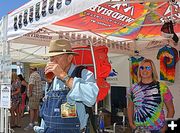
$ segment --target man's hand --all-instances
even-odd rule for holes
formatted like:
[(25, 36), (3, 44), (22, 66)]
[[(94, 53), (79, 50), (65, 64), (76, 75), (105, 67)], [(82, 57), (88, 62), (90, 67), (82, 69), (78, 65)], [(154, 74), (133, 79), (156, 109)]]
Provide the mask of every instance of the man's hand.
[(53, 72), (55, 76), (56, 76), (61, 79), (65, 79), (63, 78), (68, 74), (59, 66), (61, 65), (51, 62), (50, 62), (46, 65), (45, 70), (45, 74), (50, 73), (48, 72)]

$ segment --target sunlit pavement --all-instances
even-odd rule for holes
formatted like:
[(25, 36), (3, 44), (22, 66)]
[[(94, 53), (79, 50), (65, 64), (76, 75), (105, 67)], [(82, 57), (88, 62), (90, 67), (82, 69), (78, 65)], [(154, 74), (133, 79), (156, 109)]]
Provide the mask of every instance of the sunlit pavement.
[(29, 122), (29, 114), (25, 114), (24, 117), (21, 118), (21, 128), (13, 128), (14, 132), (15, 133), (36, 133), (32, 130), (34, 129), (31, 129), (27, 131), (24, 130), (25, 127), (28, 126)]

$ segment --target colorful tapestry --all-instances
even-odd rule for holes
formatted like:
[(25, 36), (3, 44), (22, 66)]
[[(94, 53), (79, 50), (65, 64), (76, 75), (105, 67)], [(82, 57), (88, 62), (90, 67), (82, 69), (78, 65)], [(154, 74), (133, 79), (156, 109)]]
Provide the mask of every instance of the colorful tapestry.
[(159, 50), (157, 55), (157, 59), (161, 60), (160, 61), (160, 80), (163, 80), (168, 81), (172, 83), (174, 83), (175, 75), (175, 66), (178, 60), (178, 51), (174, 48), (169, 46), (165, 46)]
[(139, 57), (130, 57), (131, 65), (130, 71), (131, 75), (132, 84), (133, 84), (138, 82), (138, 79), (137, 75), (139, 64), (139, 63), (145, 58), (141, 56)]

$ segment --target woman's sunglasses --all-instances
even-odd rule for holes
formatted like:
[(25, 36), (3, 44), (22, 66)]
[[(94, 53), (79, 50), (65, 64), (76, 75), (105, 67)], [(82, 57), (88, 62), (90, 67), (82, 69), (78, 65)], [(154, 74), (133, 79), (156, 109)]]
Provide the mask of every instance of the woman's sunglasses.
[(145, 69), (149, 71), (150, 69), (151, 71), (151, 66), (140, 66), (139, 68), (140, 70), (144, 70)]

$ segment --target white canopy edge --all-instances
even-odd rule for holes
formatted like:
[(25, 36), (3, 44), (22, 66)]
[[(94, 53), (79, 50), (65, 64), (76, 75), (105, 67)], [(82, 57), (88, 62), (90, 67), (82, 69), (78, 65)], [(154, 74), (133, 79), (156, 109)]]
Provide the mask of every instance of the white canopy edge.
[(25, 62), (42, 63), (47, 63), (48, 59), (49, 58), (45, 58), (41, 56), (46, 53), (48, 48), (45, 46), (41, 46), (29, 44), (15, 43), (10, 43), (10, 49), (11, 57), (13, 62)]
[(71, 35), (74, 34), (77, 36), (80, 35), (79, 39), (84, 39), (84, 35), (85, 37), (85, 39), (91, 38), (91, 39), (95, 37), (98, 42), (99, 38), (101, 41), (103, 38), (108, 40), (112, 40), (116, 42), (128, 41), (130, 40), (118, 37), (111, 36), (105, 37), (105, 35), (99, 34), (96, 33), (96, 34), (89, 31), (80, 30), (72, 28), (70, 28), (62, 26), (52, 25), (50, 25), (43, 28), (39, 29), (39, 31), (36, 31), (29, 33), (17, 38), (10, 41), (11, 43), (15, 43), (32, 44), (44, 46), (48, 46), (51, 39), (57, 39), (61, 37), (58, 35), (64, 34), (62, 35), (66, 36), (66, 34), (70, 35), (68, 39), (70, 40), (72, 39)]
[[(44, 17), (41, 15), (42, 7), (43, 0), (32, 0), (30, 1), (21, 7), (8, 14), (8, 34), (7, 36), (9, 41), (16, 38), (33, 31), (37, 30), (42, 27), (44, 27), (51, 24), (63, 19), (67, 18), (71, 16), (81, 12), (95, 5), (98, 5), (106, 2), (110, 0), (72, 0), (70, 4), (69, 5), (65, 5), (65, 0), (62, 0), (62, 7), (59, 9), (55, 8), (56, 7), (55, 5), (57, 2), (57, 0), (54, 1), (54, 12), (51, 14), (50, 15), (47, 8), (46, 9), (47, 15)], [(14, 25), (14, 18), (16, 17), (18, 18), (21, 13), (22, 15), (22, 21), (24, 17), (24, 11), (27, 10), (29, 14), (29, 11), (32, 6), (33, 6), (34, 11), (33, 15), (33, 19), (34, 19), (32, 23), (29, 22), (29, 16), (27, 19), (28, 23), (27, 26), (24, 26), (23, 24), (22, 28), (18, 28), (15, 32)], [(35, 13), (36, 5), (39, 1), (40, 3), (40, 18), (37, 22), (35, 19)], [(48, 1), (46, 6), (49, 7), (49, 0)]]

